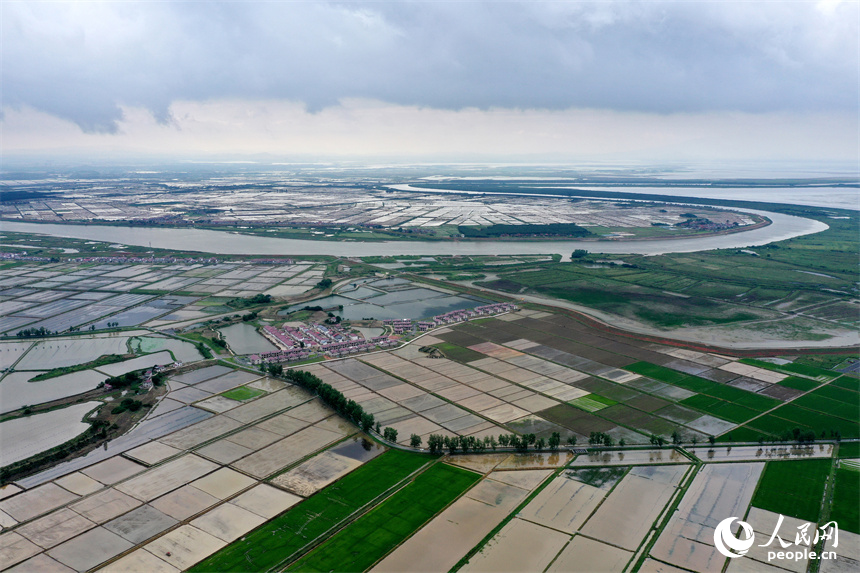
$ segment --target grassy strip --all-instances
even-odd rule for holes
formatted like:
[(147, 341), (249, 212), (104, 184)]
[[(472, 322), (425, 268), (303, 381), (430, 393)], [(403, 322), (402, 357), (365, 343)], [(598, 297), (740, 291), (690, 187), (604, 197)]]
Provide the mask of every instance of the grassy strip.
[(265, 394), (265, 391), (245, 386), (241, 386), (220, 394), (226, 398), (237, 401), (246, 401), (261, 395)]
[(860, 506), (857, 502), (860, 497), (860, 473), (852, 468), (837, 468), (835, 475), (835, 485), (830, 518), (837, 522), (839, 528), (860, 535)]
[(121, 362), (127, 358), (126, 356), (113, 354), (109, 355), (104, 355), (92, 361), (67, 367), (59, 367), (40, 374), (30, 379), (29, 382), (36, 382), (53, 378), (76, 372), (90, 369), (105, 365)]
[(437, 348), (449, 359), (464, 363), (484, 358), (485, 356), (473, 350), (457, 345), (450, 343), (444, 342), (433, 345)]
[(225, 349), (218, 346), (209, 338), (205, 337), (198, 333), (194, 332), (187, 333), (183, 333), (179, 338), (191, 342), (197, 349), (205, 359), (210, 359), (224, 351)]
[(575, 399), (569, 402), (569, 404), (583, 410), (590, 412), (595, 412), (618, 403), (611, 399), (593, 393)]
[(816, 523), (819, 519), (822, 498), (826, 481), (830, 473), (832, 461), (829, 457), (825, 459), (775, 461), (768, 462), (751, 504), (770, 511)]
[(742, 426), (729, 431), (718, 438), (717, 437), (717, 442), (748, 442), (769, 441), (773, 439), (774, 435), (757, 430), (747, 426)]
[(436, 464), (394, 495), (335, 535), (309, 554), (292, 565), (288, 570), (293, 571), (346, 572), (365, 571), (481, 478), (479, 474), (444, 464)]
[(287, 561), (301, 550), (349, 518), (352, 514), (378, 497), (427, 463), (430, 457), (396, 450), (390, 450), (353, 471), (338, 481), (280, 515), (238, 541), (234, 542), (190, 569), (194, 572), (229, 571), (265, 571)]

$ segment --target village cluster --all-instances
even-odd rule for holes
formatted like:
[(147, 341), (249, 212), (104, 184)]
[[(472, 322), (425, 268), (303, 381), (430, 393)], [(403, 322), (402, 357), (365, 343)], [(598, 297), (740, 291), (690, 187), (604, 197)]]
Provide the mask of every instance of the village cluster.
[[(261, 328), (262, 335), (275, 345), (278, 350), (250, 355), (248, 359), (251, 364), (294, 362), (307, 359), (316, 354), (322, 354), (336, 358), (379, 349), (389, 348), (398, 345), (398, 340), (385, 335), (366, 338), (360, 333), (336, 324), (324, 324), (313, 323), (306, 325), (276, 327), (268, 325)], [(518, 310), (518, 306), (512, 303), (496, 303), (477, 307), (470, 309), (461, 309), (438, 315), (427, 321), (414, 321), (410, 319), (388, 319), (383, 321), (384, 325), (390, 327), (393, 335), (408, 335), (426, 331), (437, 327), (461, 322), (476, 318), (491, 316)]]

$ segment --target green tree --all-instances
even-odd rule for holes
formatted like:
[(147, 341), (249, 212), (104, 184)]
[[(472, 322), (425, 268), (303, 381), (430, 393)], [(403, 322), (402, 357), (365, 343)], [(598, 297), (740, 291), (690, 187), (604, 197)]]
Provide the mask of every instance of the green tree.
[(420, 447), (422, 442), (422, 438), (418, 435), (413, 433), (410, 437), (410, 443), (411, 447), (415, 448), (419, 448)]
[(711, 435), (708, 436), (708, 441), (711, 447), (715, 445), (715, 436)]
[(442, 436), (437, 434), (431, 434), (428, 438), (428, 448), (431, 454), (436, 454), (441, 453), (444, 446), (444, 440)]
[(369, 413), (365, 412), (361, 416), (360, 421), (360, 425), (363, 432), (369, 432), (373, 426), (375, 421), (373, 415)]
[(558, 449), (561, 441), (560, 432), (553, 432), (548, 440), (548, 445), (550, 449), (554, 451)]

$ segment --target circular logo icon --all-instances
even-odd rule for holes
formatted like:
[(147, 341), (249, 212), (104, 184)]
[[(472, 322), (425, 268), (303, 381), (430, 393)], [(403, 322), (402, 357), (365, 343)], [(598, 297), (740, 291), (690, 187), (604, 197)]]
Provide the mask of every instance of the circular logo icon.
[(735, 537), (731, 530), (732, 522), (738, 519), (735, 517), (730, 517), (721, 521), (717, 526), (714, 532), (714, 543), (717, 550), (723, 555), (730, 558), (736, 558), (745, 554), (754, 543), (754, 536), (753, 529), (748, 523), (738, 520), (738, 522), (746, 538), (742, 539)]

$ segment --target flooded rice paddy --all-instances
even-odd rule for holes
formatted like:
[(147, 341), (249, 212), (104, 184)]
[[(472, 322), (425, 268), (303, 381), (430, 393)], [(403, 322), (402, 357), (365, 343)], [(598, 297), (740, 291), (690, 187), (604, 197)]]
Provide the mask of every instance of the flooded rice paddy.
[(89, 428), (89, 424), (82, 421), (88, 412), (99, 406), (102, 402), (88, 402), (45, 413), (10, 420), (0, 423), (0, 466), (5, 466), (24, 459), (64, 443), (81, 434)]

